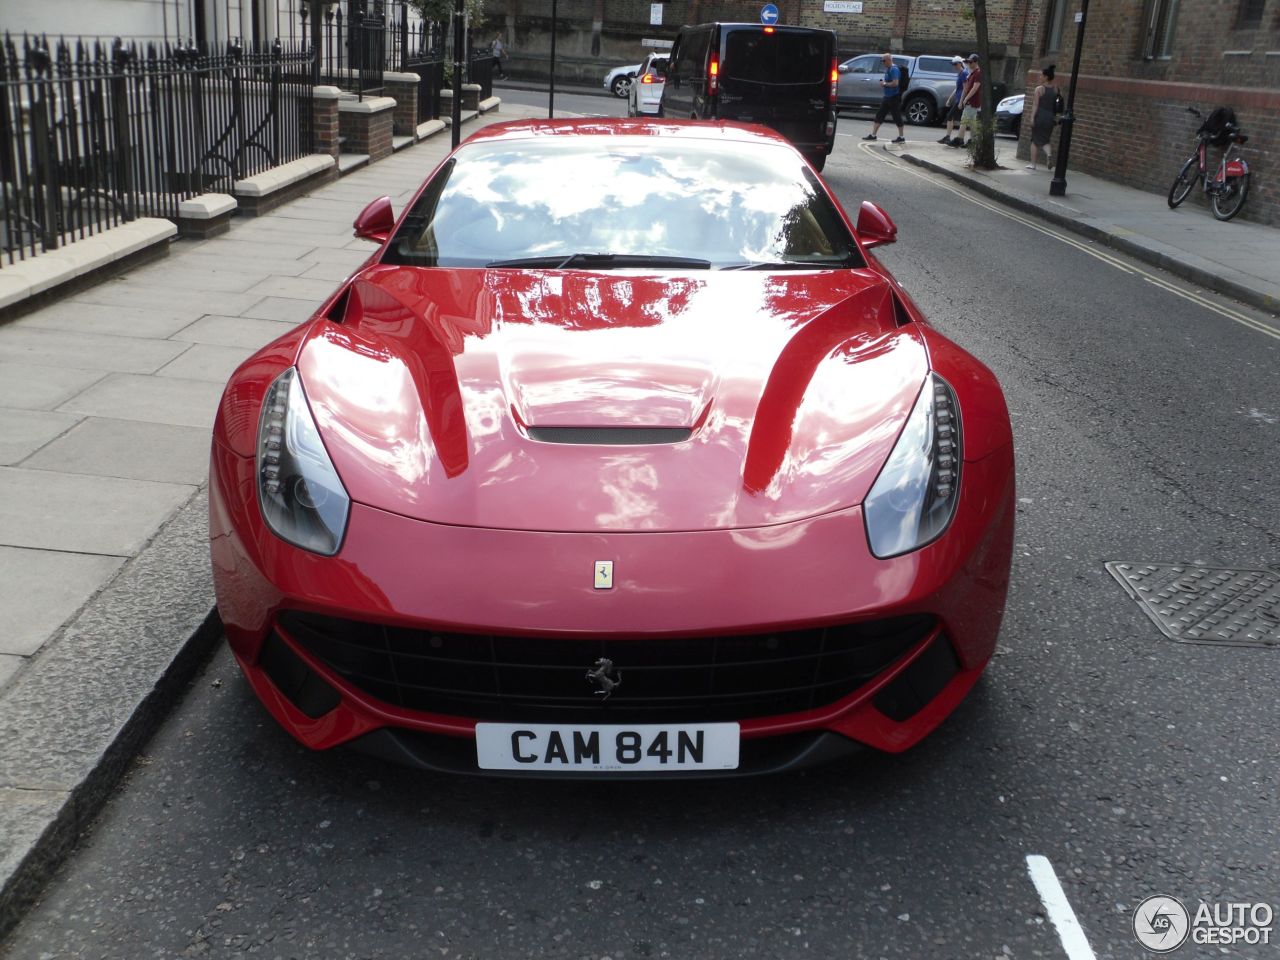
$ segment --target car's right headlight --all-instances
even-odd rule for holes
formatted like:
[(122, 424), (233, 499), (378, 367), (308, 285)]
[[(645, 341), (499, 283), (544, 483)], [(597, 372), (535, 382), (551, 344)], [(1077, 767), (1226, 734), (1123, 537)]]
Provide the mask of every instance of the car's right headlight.
[(871, 552), (877, 557), (884, 559), (912, 551), (932, 541), (943, 532), (953, 516), (958, 498), (962, 449), (960, 414), (953, 388), (935, 373), (929, 373), (914, 406), (893, 450), (864, 502), (864, 515)]
[(260, 418), (257, 449), (257, 477), (258, 497), (263, 516), (271, 530), (283, 539), (306, 550), (325, 555), (334, 555), (341, 544), (348, 517), (350, 501), (321, 439), (296, 370), (291, 367), (276, 378), (266, 393)]

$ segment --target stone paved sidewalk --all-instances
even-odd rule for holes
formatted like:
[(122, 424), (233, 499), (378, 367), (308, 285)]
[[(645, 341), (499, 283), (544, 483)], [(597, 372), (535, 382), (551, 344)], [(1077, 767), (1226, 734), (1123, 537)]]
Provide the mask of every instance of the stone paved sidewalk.
[[(210, 429), (223, 384), (241, 360), (300, 321), (373, 251), (370, 243), (352, 238), (351, 221), (368, 200), (389, 193), (398, 210), (450, 147), (447, 131), (259, 218), (236, 221), (230, 233), (202, 242), (176, 242), (169, 256), (0, 327), (0, 684), (13, 677), (73, 613), (121, 569), (206, 480)], [(510, 108), (468, 124), (464, 136), (485, 123), (520, 115)]]
[[(0, 326), (0, 936), (11, 925), (90, 817), (217, 634), (208, 557), (205, 493), (211, 428), (223, 386), (237, 364), (308, 316), (375, 248), (352, 236), (352, 220), (369, 200), (388, 194), (398, 211), (451, 147), (447, 131), (255, 219), (235, 220), (229, 233), (211, 240), (176, 242), (167, 257)], [(505, 107), (467, 123), (463, 136), (493, 122), (541, 114), (532, 108)]]
[(886, 148), (913, 163), (947, 175), (992, 198), (1169, 271), (1186, 280), (1274, 314), (1280, 313), (1280, 229), (1244, 220), (1216, 221), (1200, 194), (1191, 195), (1177, 210), (1168, 208), (1165, 197), (1068, 169), (1066, 196), (1049, 196), (1051, 173), (1041, 165), (1036, 171), (1025, 170), (1026, 161), (1015, 156), (1012, 141), (999, 139), (997, 160), (1004, 168), (994, 171), (966, 170), (967, 152), (932, 142), (911, 142), (901, 148)]

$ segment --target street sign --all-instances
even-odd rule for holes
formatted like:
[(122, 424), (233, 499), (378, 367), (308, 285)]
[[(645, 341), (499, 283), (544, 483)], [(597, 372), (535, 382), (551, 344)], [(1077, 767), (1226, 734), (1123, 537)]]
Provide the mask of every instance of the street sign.
[(673, 41), (668, 39), (646, 38), (641, 40), (641, 46), (648, 48), (661, 49), (670, 49), (673, 45)]
[(779, 15), (778, 7), (772, 3), (767, 3), (762, 7), (760, 17), (761, 23), (768, 25), (774, 24), (778, 21)]
[(651, 3), (650, 25), (662, 25), (663, 21), (663, 3)]
[(862, 0), (824, 0), (824, 4), (823, 9), (824, 13), (838, 13), (861, 14), (863, 11), (863, 4)]

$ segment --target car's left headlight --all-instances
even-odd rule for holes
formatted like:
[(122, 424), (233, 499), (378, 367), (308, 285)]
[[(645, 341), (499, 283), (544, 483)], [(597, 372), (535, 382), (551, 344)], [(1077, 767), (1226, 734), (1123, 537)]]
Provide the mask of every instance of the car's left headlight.
[(950, 522), (958, 499), (962, 446), (960, 414), (953, 388), (935, 373), (929, 373), (901, 435), (864, 502), (864, 515), (871, 552), (878, 558), (889, 558), (917, 549), (939, 536)]
[(258, 496), (263, 516), (271, 530), (283, 539), (304, 549), (327, 556), (335, 554), (341, 544), (347, 523), (350, 501), (322, 442), (296, 369), (291, 367), (278, 377), (267, 391), (260, 418), (257, 449), (257, 478)]

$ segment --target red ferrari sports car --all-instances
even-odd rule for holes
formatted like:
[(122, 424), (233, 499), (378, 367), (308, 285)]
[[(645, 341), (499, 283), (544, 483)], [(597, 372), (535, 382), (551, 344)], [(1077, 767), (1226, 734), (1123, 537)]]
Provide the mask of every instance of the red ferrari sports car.
[(795, 768), (865, 747), (901, 752), (936, 727), (977, 680), (994, 649), (1008, 585), (1014, 516), (1014, 462), (1009, 418), (999, 384), (982, 364), (935, 331), (868, 249), (895, 240), (897, 228), (876, 205), (864, 203), (854, 224), (801, 155), (763, 127), (671, 121), (584, 120), (498, 123), (469, 138), (434, 171), (397, 221), (384, 197), (357, 218), (355, 232), (380, 248), (308, 321), (255, 354), (232, 375), (217, 413), (210, 470), (211, 550), (219, 609), (230, 645), (248, 681), (279, 724), (312, 749), (344, 744), (427, 769), (504, 775), (660, 777), (742, 775)]

